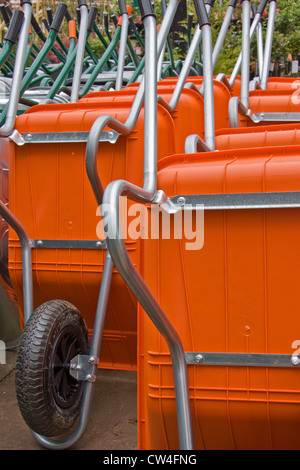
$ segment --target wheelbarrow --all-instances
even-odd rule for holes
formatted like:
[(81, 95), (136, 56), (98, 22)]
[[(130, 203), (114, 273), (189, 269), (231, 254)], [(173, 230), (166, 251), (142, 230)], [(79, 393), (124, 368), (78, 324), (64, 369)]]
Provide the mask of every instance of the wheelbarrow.
[[(15, 40), (16, 33), (15, 29), (19, 29), (20, 24), (19, 21), (22, 20), (20, 34), (17, 48), (12, 87), (14, 94), (11, 98), (8, 111), (4, 125), (0, 128), (1, 160), (0, 168), (1, 178), (1, 200), (5, 207), (8, 203), (8, 194), (9, 190), (8, 183), (8, 175), (9, 163), (8, 159), (9, 151), (9, 145), (6, 136), (12, 132), (14, 125), (17, 112), (18, 100), (18, 95), (20, 87), (20, 79), (24, 65), (24, 60), (31, 15), (31, 3), (22, 2), (23, 12), (14, 13), (10, 27), (7, 33), (8, 40)], [(18, 305), (9, 274), (7, 261), (8, 255), (8, 226), (5, 220), (1, 218), (0, 222), (1, 244), (1, 256), (0, 260), (1, 270), (0, 295), (1, 299), (0, 318), (0, 339), (5, 342), (6, 348), (16, 347), (21, 333)]]
[[(114, 163), (113, 171), (102, 161), (106, 169), (102, 179), (104, 186), (112, 179), (126, 176), (134, 183), (143, 178), (142, 157), (144, 134), (144, 113), (146, 134), (148, 114), (153, 116), (153, 103), (159, 132), (165, 137), (158, 140), (158, 157), (169, 154), (173, 147), (173, 132), (172, 119), (153, 99), (153, 72), (156, 78), (156, 60), (163, 43), (156, 47), (156, 26), (150, 3), (146, 3), (145, 24), (147, 48), (146, 73), (136, 100), (131, 106), (116, 107), (113, 113), (108, 107), (80, 105), (79, 103), (42, 105), (33, 108), (17, 118), (16, 128), (25, 145), (17, 146), (14, 140), (10, 141), (11, 155), (10, 182), (11, 188), (10, 211), (1, 203), (1, 212), (11, 226), (9, 248), (9, 268), (24, 317), (25, 326), (20, 343), (17, 362), (16, 383), (18, 400), (22, 414), (37, 439), (45, 445), (56, 448), (68, 447), (80, 437), (86, 426), (102, 339), (101, 352), (109, 367), (126, 368), (134, 367), (136, 351), (136, 330), (130, 330), (136, 319), (136, 300), (113, 267), (104, 239), (96, 239), (97, 207), (101, 201), (101, 194), (96, 191), (98, 180), (92, 181), (99, 146), (101, 158)], [(49, 366), (39, 368), (39, 381), (50, 381), (42, 393), (49, 389), (51, 401), (47, 414), (37, 414), (37, 397), (33, 398), (33, 381), (26, 375), (34, 341), (32, 334), (37, 335), (42, 323), (46, 336), (41, 339), (38, 358), (43, 350), (50, 361)], [(35, 207), (48, 201), (53, 209), (59, 200), (59, 209), (42, 214), (38, 208), (35, 216), (27, 218), (31, 196), (37, 197)], [(64, 442), (52, 442), (51, 437), (62, 434), (75, 424), (80, 414), (79, 423), (76, 433)], [(128, 248), (134, 262), (139, 265), (139, 243), (128, 238)], [(41, 185), (41, 163), (50, 178)], [(85, 145), (88, 135), (86, 173), (84, 173)], [(78, 307), (69, 302), (72, 297), (77, 297), (75, 304), (84, 308), (80, 316)], [(90, 369), (87, 374), (77, 360), (83, 360)], [(18, 183), (18, 178), (29, 177), (30, 184)], [(145, 111), (141, 112), (144, 89), (145, 93)], [(49, 357), (49, 348), (53, 339), (55, 344)], [(136, 164), (124, 161), (127, 157), (133, 158)], [(75, 134), (79, 124), (82, 134)], [(56, 159), (60, 153), (59, 172)], [(92, 334), (91, 348), (87, 339)], [(111, 144), (118, 137), (117, 147)], [(133, 114), (139, 118), (134, 125)], [(27, 161), (29, 165), (26, 171), (23, 165)], [(160, 29), (167, 35), (167, 27)], [(120, 140), (116, 132), (124, 135)], [(74, 175), (70, 180), (70, 167)], [(107, 126), (112, 129), (103, 132)], [(84, 375), (78, 375), (80, 368)], [(69, 372), (65, 366), (69, 362)], [(41, 151), (45, 158), (40, 159)]]
[[(299, 191), (299, 145), (285, 146), (275, 146), (225, 150), (202, 154), (180, 154), (167, 157), (158, 163), (158, 188), (162, 208), (171, 219), (170, 238), (145, 239), (143, 255), (143, 280), (127, 258), (124, 263), (122, 240), (107, 240), (114, 263), (140, 301), (139, 328), (139, 449), (172, 450), (182, 448), (183, 434), (174, 432), (174, 424), (188, 409), (181, 400), (182, 389), (188, 394), (191, 416), (188, 428), (192, 436), (195, 450), (299, 449), (296, 433), (300, 407), (298, 388), (299, 360), (299, 342), (295, 334), (295, 326), (298, 322), (297, 261), (300, 254), (297, 243), (300, 227), (297, 221), (300, 204)], [(198, 218), (200, 247), (188, 250), (191, 232), (180, 238), (176, 232), (176, 217), (184, 211), (192, 212), (194, 229)], [(166, 326), (169, 335), (159, 333), (148, 317), (160, 317), (162, 308), (171, 324)], [(104, 201), (117, 204), (118, 189), (126, 187), (125, 183), (114, 182), (105, 191)], [(183, 360), (187, 368), (187, 375), (182, 374), (182, 362), (174, 360), (175, 351), (183, 347)], [(110, 218), (107, 224), (118, 224), (118, 213)], [(173, 330), (180, 332), (180, 338), (170, 337)], [(204, 211), (204, 229), (202, 216), (196, 217)]]

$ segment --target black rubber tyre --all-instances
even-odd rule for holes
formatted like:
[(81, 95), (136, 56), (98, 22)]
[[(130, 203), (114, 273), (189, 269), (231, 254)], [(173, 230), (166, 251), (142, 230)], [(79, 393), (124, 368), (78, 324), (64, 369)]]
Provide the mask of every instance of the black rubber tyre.
[(71, 303), (61, 300), (54, 300), (45, 303), (35, 310), (28, 321), (21, 337), (17, 356), (15, 381), (17, 399), (22, 416), (29, 427), (38, 434), (48, 437), (58, 436), (70, 430), (77, 420), (80, 410), (83, 382), (79, 382), (69, 374), (69, 364), (71, 359), (79, 354), (89, 354), (89, 339), (86, 325), (79, 311)]

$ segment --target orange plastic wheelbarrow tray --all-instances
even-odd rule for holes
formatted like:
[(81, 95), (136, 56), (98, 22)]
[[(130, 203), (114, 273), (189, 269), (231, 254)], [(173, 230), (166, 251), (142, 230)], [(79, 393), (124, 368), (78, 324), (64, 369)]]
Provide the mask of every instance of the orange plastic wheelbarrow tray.
[[(85, 170), (86, 138), (94, 121), (100, 114), (109, 115), (125, 121), (131, 108), (133, 97), (119, 103), (113, 100), (95, 104), (40, 105), (28, 111), (16, 120), (16, 129), (23, 137), (25, 144), (20, 146), (10, 143), (10, 209), (25, 228), (32, 242), (33, 270), (33, 290), (35, 307), (53, 299), (65, 299), (77, 307), (82, 314), (91, 333), (104, 264), (105, 246), (98, 237), (97, 228), (101, 223), (95, 198)], [(118, 275), (114, 272), (101, 353), (101, 367), (136, 369), (136, 339), (137, 323), (136, 302)], [(129, 136), (119, 136), (113, 131), (104, 132), (104, 141), (99, 144), (98, 159), (104, 186), (111, 180), (125, 178), (138, 184), (142, 178), (144, 121), (142, 109), (136, 124)], [(23, 306), (22, 281), (22, 261), (20, 243), (14, 231), (10, 229), (9, 240), (9, 271), (19, 303)], [(159, 132), (164, 138), (159, 138), (158, 153), (161, 157), (174, 152), (174, 138), (172, 120), (162, 107), (158, 105)], [(135, 264), (139, 268), (139, 241), (128, 239), (127, 247)]]
[(293, 77), (269, 77), (268, 79), (267, 90), (273, 90), (288, 89), (297, 90), (299, 87), (299, 81), (297, 78)]
[(273, 89), (269, 90), (260, 90), (250, 91), (249, 96), (249, 103), (248, 110), (240, 109), (237, 113), (237, 97), (232, 98), (233, 107), (229, 111), (231, 123), (231, 127), (244, 127), (256, 125), (261, 125), (274, 124), (274, 122), (282, 123), (295, 122), (299, 122), (300, 117), (299, 110), (299, 91), (291, 89)]
[[(201, 154), (169, 156), (158, 163), (158, 188), (168, 196), (174, 213), (186, 210), (192, 211), (195, 231), (197, 210), (204, 212), (203, 246), (196, 250), (186, 250), (186, 244), (191, 238), (174, 236), (174, 214), (171, 218), (170, 239), (145, 240), (143, 247), (143, 279), (181, 338), (186, 358), (193, 435), (195, 449), (299, 449), (297, 431), (300, 415), (299, 372), (299, 312), (300, 300), (298, 291), (300, 251), (299, 247), (300, 173), (299, 146), (276, 147), (232, 150)], [(140, 307), (139, 312), (139, 444), (141, 449), (177, 449), (178, 443), (173, 369), (167, 344)]]
[[(105, 349), (102, 341), (110, 314), (118, 329), (108, 330), (109, 335), (119, 336), (118, 350), (109, 349), (108, 366), (131, 368), (133, 362), (128, 360), (129, 342), (122, 342), (124, 336), (130, 336), (130, 322), (137, 317), (136, 302), (121, 277), (115, 269), (106, 238), (107, 221), (100, 224), (104, 229), (105, 245), (96, 231), (98, 210), (103, 217), (115, 216), (115, 206), (105, 202), (104, 196), (114, 177), (135, 187), (142, 183), (152, 185), (156, 160), (174, 151), (173, 121), (165, 109), (156, 103), (156, 63), (159, 50), (156, 44), (156, 25), (151, 3), (142, 0), (141, 7), (148, 47), (145, 56), (145, 85), (136, 93), (138, 97), (125, 103), (81, 104), (39, 106), (21, 117), (17, 123), (17, 129), (10, 137), (12, 169), (10, 174), (11, 184), (10, 211), (1, 202), (0, 210), (12, 228), (10, 234), (10, 270), (21, 302), (23, 296), (25, 325), (20, 342), (16, 365), (16, 393), (22, 416), (38, 442), (48, 448), (65, 449), (77, 442), (86, 429), (99, 360), (105, 366)], [(135, 269), (140, 270), (138, 247), (136, 237), (121, 237)], [(80, 301), (85, 296), (82, 315), (72, 302)], [(174, 11), (178, 0), (171, 0), (169, 5)], [(94, 319), (91, 343), (89, 337), (93, 313)], [(116, 286), (115, 297), (111, 300), (112, 285)], [(35, 305), (45, 300), (47, 295), (50, 299), (34, 309)], [(127, 6), (121, 1), (124, 12)], [(105, 262), (100, 254), (105, 252)], [(120, 236), (119, 228), (115, 233)]]
[[(103, 271), (105, 244), (99, 237), (98, 229), (101, 225), (97, 202), (87, 175), (85, 165), (86, 144), (92, 125), (100, 116), (125, 122), (132, 110), (134, 96), (116, 102), (107, 94), (108, 99), (91, 104), (85, 102), (63, 105), (42, 105), (31, 109), (17, 120), (16, 127), (10, 142), (10, 209), (15, 218), (24, 228), (30, 240), (33, 263), (33, 306), (23, 305), (25, 290), (32, 290), (23, 281), (21, 245), (14, 230), (10, 229), (9, 267), (12, 280), (20, 305), (23, 325), (24, 309), (28, 320), (32, 309), (51, 300), (62, 298), (76, 306), (82, 314), (91, 334)], [(102, 367), (136, 369), (136, 302), (118, 275), (114, 272), (107, 318), (104, 330), (100, 363)], [(136, 184), (140, 184), (143, 174), (144, 116), (142, 108), (135, 123), (135, 118), (131, 119), (132, 128), (129, 135), (123, 136), (108, 128), (102, 134), (98, 153), (103, 189), (112, 179), (125, 178)], [(158, 146), (159, 159), (175, 151), (173, 122), (167, 112), (158, 105), (158, 133), (163, 135)], [(139, 246), (137, 241), (128, 239), (128, 249), (136, 266), (139, 267)], [(172, 14), (162, 28), (162, 43), (172, 21)], [(174, 17), (178, 1), (173, 0), (170, 10)], [(143, 98), (140, 92), (137, 109), (141, 108)], [(126, 4), (123, 13), (127, 17)]]
[(290, 124), (278, 124), (274, 125), (231, 129), (227, 129), (225, 134), (224, 130), (216, 131), (216, 137), (215, 141), (217, 150), (223, 150), (258, 147), (273, 147), (277, 145), (282, 148), (283, 144), (287, 146), (292, 145), (300, 145), (300, 124), (294, 123)]

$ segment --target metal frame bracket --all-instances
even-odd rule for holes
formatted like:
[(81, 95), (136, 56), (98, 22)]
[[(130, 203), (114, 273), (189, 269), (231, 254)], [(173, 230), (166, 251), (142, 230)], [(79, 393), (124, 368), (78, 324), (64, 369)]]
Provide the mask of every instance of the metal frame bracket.
[[(16, 145), (21, 146), (27, 144), (31, 144), (70, 143), (87, 143), (89, 137), (90, 131), (74, 132), (38, 133), (27, 133), (21, 134), (15, 129), (9, 137)], [(112, 144), (116, 143), (120, 135), (119, 133), (114, 130), (104, 131), (101, 135), (99, 142), (108, 142)]]
[(293, 191), (289, 192), (274, 192), (252, 193), (234, 193), (214, 194), (192, 195), (178, 195), (170, 199), (168, 202), (179, 210), (193, 210), (197, 209), (212, 210), (229, 210), (252, 209), (268, 209), (291, 208), (296, 208), (300, 207), (300, 191)]
[(76, 380), (81, 381), (95, 382), (96, 376), (94, 373), (95, 366), (97, 366), (99, 362), (99, 359), (92, 356), (84, 355), (78, 355), (70, 361), (70, 367), (69, 371), (71, 376), (75, 378)]
[(30, 241), (32, 249), (33, 248), (56, 249), (105, 249), (107, 248), (105, 240), (66, 240), (52, 239), (54, 240), (46, 239), (31, 239)]
[(200, 352), (186, 352), (185, 355), (187, 365), (223, 366), (246, 367), (261, 367), (284, 368), (299, 368), (300, 364), (299, 356), (286, 354), (259, 354), (237, 353), (216, 353), (212, 352), (208, 353)]

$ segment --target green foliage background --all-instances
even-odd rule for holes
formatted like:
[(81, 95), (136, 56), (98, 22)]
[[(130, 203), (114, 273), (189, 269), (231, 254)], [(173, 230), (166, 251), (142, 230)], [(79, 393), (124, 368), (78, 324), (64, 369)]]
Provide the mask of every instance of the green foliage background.
[[(295, 60), (300, 50), (300, 15), (299, 0), (277, 0), (277, 11), (272, 54), (272, 62), (277, 61), (284, 65), (290, 52)], [(241, 2), (239, 2), (235, 12), (234, 21), (229, 30), (214, 73), (230, 73), (241, 49)], [(228, 6), (229, 0), (216, 0), (210, 19), (211, 19), (213, 42), (215, 41), (219, 32), (225, 12)], [(92, 1), (88, 0), (88, 6), (96, 5), (99, 10), (97, 25), (104, 30), (103, 11), (107, 11), (109, 15), (114, 14), (118, 15), (118, 0), (98, 0)], [(52, 8), (53, 14), (59, 1), (47, 0), (40, 1), (43, 12), (36, 12), (41, 19), (45, 15), (46, 8)], [(90, 38), (90, 44), (99, 57), (103, 52), (103, 47), (98, 39)], [(126, 3), (132, 7), (132, 15), (136, 23), (140, 22), (139, 12), (135, 7), (137, 3), (136, 0), (127, 0)], [(77, 1), (64, 0), (67, 4), (70, 12), (75, 20), (76, 14)], [(157, 22), (161, 23), (161, 2), (157, 0), (154, 1)], [(196, 24), (196, 16), (194, 8), (193, 0), (187, 0), (187, 11), (193, 13), (194, 28)], [(252, 59), (254, 63), (257, 56), (256, 37), (254, 37), (251, 46)], [(183, 54), (175, 48), (174, 53), (175, 58), (183, 58)], [(266, 12), (266, 17), (262, 22), (265, 35), (267, 24), (267, 7)], [(67, 41), (67, 27), (65, 23), (63, 33)], [(256, 2), (252, 0), (250, 2), (259, 5), (260, 1)], [(111, 23), (111, 30), (115, 29)]]

